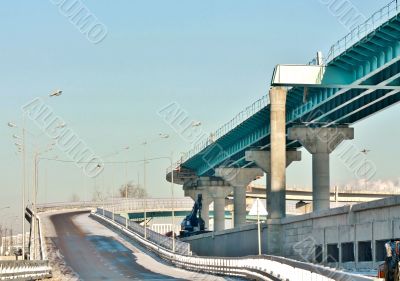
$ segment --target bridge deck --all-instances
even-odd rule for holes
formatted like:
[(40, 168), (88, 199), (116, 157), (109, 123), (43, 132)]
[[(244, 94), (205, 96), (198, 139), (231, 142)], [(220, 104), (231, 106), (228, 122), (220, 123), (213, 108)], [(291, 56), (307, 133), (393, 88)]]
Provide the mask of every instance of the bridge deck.
[[(384, 89), (384, 86), (399, 86), (400, 73), (400, 30), (399, 5), (396, 1), (392, 1), (344, 38), (332, 46), (327, 65), (338, 69), (350, 77), (351, 83), (345, 88), (318, 87), (314, 88), (294, 87), (288, 91), (286, 108), (287, 116), (287, 128), (299, 123), (303, 124), (324, 126), (342, 124), (352, 124), (376, 113), (400, 101), (400, 94), (398, 89)], [(183, 160), (181, 166), (190, 170), (195, 171), (198, 176), (215, 174), (213, 168), (222, 165), (228, 166), (233, 164), (243, 167), (253, 165), (245, 160), (245, 151), (251, 147), (268, 148), (270, 144), (270, 109), (268, 97), (264, 96), (214, 133), (211, 137), (195, 147)], [(301, 146), (298, 141), (287, 141), (287, 148), (297, 148)], [(360, 90), (361, 86), (366, 88)]]

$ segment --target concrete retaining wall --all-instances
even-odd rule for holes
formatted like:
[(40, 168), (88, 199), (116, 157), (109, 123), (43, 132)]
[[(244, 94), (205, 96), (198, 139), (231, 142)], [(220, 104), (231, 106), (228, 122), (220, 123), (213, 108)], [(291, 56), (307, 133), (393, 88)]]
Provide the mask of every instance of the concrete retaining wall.
[[(320, 262), (345, 268), (370, 269), (376, 269), (383, 259), (383, 245), (387, 240), (400, 238), (400, 195), (383, 199), (351, 206), (346, 206), (325, 211), (298, 216), (290, 217), (281, 220), (281, 240), (280, 251), (283, 256), (303, 261)], [(200, 255), (229, 256), (240, 256), (257, 254), (257, 225), (247, 225), (235, 230), (231, 229), (215, 233), (204, 234), (186, 239), (191, 245), (193, 252)], [(263, 253), (268, 253), (266, 246), (266, 239), (268, 231), (268, 224), (262, 226)]]
[[(239, 257), (237, 256), (255, 255), (258, 253), (257, 230), (257, 224), (250, 224), (248, 225), (244, 225), (237, 229), (230, 229), (222, 231), (207, 233), (185, 238), (184, 241), (190, 243), (192, 252), (197, 255), (204, 256)], [(266, 237), (266, 224), (262, 224), (262, 237)], [(264, 254), (266, 251), (266, 244), (263, 248)]]

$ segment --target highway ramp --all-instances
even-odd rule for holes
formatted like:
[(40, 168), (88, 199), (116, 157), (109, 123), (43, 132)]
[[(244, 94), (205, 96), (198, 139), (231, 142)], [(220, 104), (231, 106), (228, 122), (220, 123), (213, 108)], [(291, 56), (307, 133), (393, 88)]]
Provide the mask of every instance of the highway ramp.
[[(62, 259), (65, 264), (62, 266), (58, 266), (61, 272), (55, 275), (61, 275), (56, 280), (166, 280), (232, 280), (234, 279), (196, 273), (176, 268), (167, 264), (153, 254), (148, 252), (139, 245), (126, 241), (117, 234), (96, 221), (90, 218), (88, 211), (73, 212), (50, 214), (43, 220), (52, 226), (46, 225), (45, 230), (45, 234), (50, 251), (49, 256), (50, 262), (54, 267)], [(68, 279), (65, 275), (69, 275)]]

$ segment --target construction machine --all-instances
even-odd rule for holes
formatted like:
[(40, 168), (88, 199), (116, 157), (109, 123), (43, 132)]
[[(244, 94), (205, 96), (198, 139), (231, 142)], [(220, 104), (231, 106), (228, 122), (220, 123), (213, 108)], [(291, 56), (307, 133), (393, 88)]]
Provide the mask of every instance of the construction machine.
[(205, 223), (201, 216), (202, 204), (202, 195), (198, 193), (198, 197), (194, 204), (194, 205), (190, 214), (186, 216), (182, 222), (181, 223), (180, 237), (186, 237), (190, 236), (207, 232), (205, 228)]

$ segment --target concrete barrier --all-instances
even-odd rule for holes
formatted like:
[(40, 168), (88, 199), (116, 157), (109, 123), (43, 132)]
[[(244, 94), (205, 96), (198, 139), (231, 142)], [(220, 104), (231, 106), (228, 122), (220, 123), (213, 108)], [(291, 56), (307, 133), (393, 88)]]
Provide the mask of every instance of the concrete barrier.
[[(392, 196), (384, 199), (326, 210), (303, 215), (287, 217), (279, 221), (281, 244), (277, 247), (281, 249), (279, 255), (300, 261), (311, 262), (347, 270), (360, 271), (375, 274), (378, 267), (384, 260), (384, 243), (392, 239), (400, 239), (400, 196)], [(185, 238), (184, 241), (190, 243), (193, 252), (200, 255), (235, 256), (251, 255), (257, 253), (257, 224), (249, 224), (237, 228)], [(269, 251), (266, 244), (269, 221), (265, 224), (261, 224), (262, 234), (262, 252), (268, 255)]]
[(330, 281), (334, 280), (349, 281), (369, 281), (378, 279), (341, 272), (331, 268), (310, 264), (273, 256), (251, 256), (235, 258), (211, 257), (203, 257), (188, 255), (181, 255), (173, 252), (144, 238), (130, 229), (126, 228), (124, 224), (119, 223), (105, 216), (101, 213), (92, 213), (93, 216), (101, 221), (135, 240), (164, 259), (165, 259), (177, 266), (189, 270), (231, 276), (236, 276), (259, 280), (306, 281), (313, 280)]

